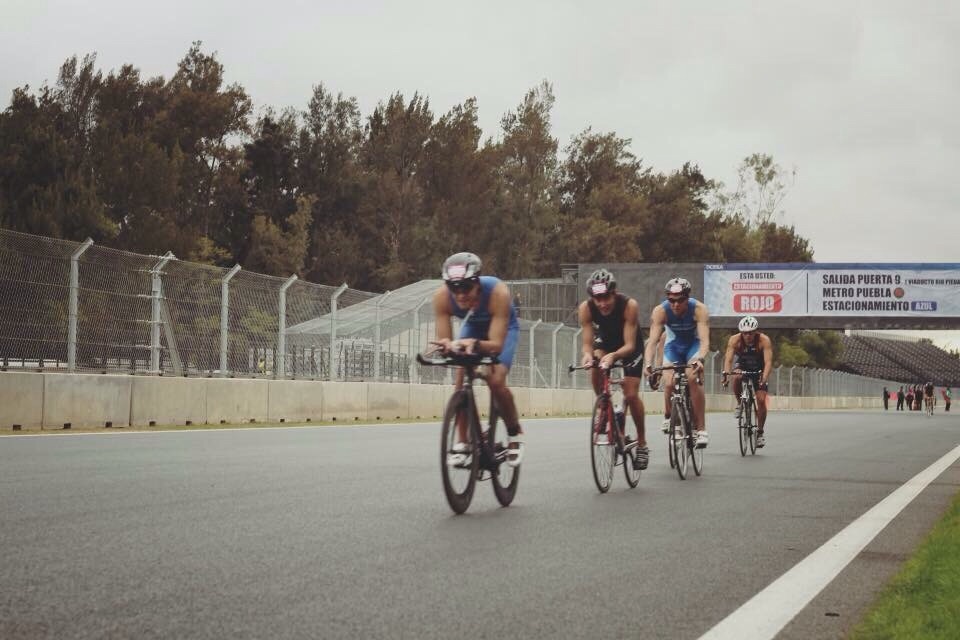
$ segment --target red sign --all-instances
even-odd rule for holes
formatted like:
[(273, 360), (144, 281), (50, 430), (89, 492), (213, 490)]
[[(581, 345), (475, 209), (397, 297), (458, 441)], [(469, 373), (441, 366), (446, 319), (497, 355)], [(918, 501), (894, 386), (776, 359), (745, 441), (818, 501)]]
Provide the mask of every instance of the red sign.
[(773, 293), (758, 293), (756, 294), (740, 294), (734, 295), (733, 302), (734, 310), (738, 313), (745, 313), (749, 314), (760, 313), (779, 313), (782, 309), (782, 295)]

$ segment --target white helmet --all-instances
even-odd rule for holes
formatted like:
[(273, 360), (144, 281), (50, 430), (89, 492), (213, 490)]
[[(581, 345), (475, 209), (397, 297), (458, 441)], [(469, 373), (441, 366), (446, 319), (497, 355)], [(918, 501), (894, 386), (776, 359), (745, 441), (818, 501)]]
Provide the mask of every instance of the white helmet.
[(687, 279), (680, 277), (675, 277), (667, 282), (664, 288), (666, 294), (681, 294), (687, 296), (690, 294), (692, 288), (690, 283)]
[(749, 315), (744, 317), (739, 321), (738, 328), (740, 332), (748, 332), (755, 331), (759, 328), (759, 323), (755, 317)]

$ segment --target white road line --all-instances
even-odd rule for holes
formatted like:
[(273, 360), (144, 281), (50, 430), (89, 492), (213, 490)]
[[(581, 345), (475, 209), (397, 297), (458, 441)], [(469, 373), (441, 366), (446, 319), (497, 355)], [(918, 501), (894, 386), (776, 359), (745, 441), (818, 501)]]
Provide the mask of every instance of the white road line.
[(854, 557), (925, 488), (960, 457), (959, 445), (929, 467), (912, 478), (788, 571), (703, 635), (699, 640), (770, 640), (783, 629), (807, 604), (835, 578)]

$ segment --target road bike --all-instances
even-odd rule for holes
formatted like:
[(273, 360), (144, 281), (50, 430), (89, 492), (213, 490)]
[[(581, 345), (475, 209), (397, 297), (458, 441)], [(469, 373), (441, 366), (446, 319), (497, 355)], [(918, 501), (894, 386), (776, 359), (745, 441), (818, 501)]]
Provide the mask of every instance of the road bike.
[[(613, 388), (622, 386), (622, 379), (613, 379), (613, 369), (620, 369), (625, 365), (619, 361), (609, 368), (601, 369), (602, 389), (595, 401), (590, 426), (590, 451), (593, 476), (597, 487), (601, 493), (607, 492), (612, 484), (614, 470), (617, 465), (622, 465), (627, 483), (632, 489), (638, 485), (641, 470), (635, 469), (635, 459), (639, 435), (636, 425), (628, 428), (621, 391), (619, 398), (615, 403)], [(569, 365), (568, 371), (589, 369), (597, 366), (597, 362), (587, 367)]]
[(756, 454), (759, 431), (757, 424), (758, 415), (755, 384), (753, 376), (760, 375), (760, 371), (744, 371), (738, 370), (733, 373), (741, 376), (741, 392), (738, 405), (739, 409), (738, 427), (739, 433), (739, 445), (741, 456), (745, 456), (748, 449), (752, 455)]
[[(444, 413), (441, 436), (440, 461), (444, 492), (449, 505), (455, 513), (462, 514), (468, 509), (478, 480), (491, 480), (496, 498), (502, 506), (508, 506), (514, 499), (518, 486), (521, 465), (513, 466), (507, 463), (509, 444), (506, 426), (500, 427), (499, 414), (493, 394), (491, 394), (489, 418), (486, 424), (482, 422), (477, 408), (473, 385), (476, 380), (486, 380), (486, 372), (481, 367), (500, 363), (495, 356), (456, 353), (458, 354), (431, 354), (427, 357), (417, 354), (417, 361), (424, 366), (462, 367), (465, 373), (463, 384), (449, 399)], [(466, 444), (465, 450), (456, 447), (457, 443)]]
[(671, 408), (670, 423), (668, 434), (668, 453), (671, 467), (676, 469), (680, 479), (686, 479), (688, 466), (688, 462), (692, 461), (693, 468), (697, 476), (702, 475), (704, 448), (696, 446), (696, 432), (692, 421), (693, 413), (689, 390), (690, 383), (686, 371), (689, 365), (680, 364), (657, 367), (652, 370), (654, 375), (670, 370), (674, 371), (674, 387), (670, 399)]
[(934, 398), (931, 396), (926, 396), (925, 394), (924, 399), (925, 405), (924, 409), (925, 413), (928, 417), (932, 417), (934, 412)]

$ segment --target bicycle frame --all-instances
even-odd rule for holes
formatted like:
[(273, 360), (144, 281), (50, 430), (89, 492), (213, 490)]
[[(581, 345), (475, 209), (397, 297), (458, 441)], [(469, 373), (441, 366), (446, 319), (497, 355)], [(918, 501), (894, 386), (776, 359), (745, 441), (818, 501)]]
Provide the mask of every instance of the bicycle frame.
[(660, 373), (667, 370), (674, 370), (674, 386), (670, 397), (671, 411), (671, 427), (668, 437), (668, 450), (671, 464), (677, 471), (681, 479), (686, 479), (686, 466), (688, 457), (693, 460), (694, 471), (697, 475), (701, 475), (703, 462), (703, 448), (696, 448), (693, 420), (693, 410), (689, 387), (690, 382), (687, 374), (688, 364), (678, 364), (654, 368), (653, 373)]
[[(634, 452), (639, 443), (636, 439), (628, 443), (626, 433), (626, 408), (622, 399), (618, 406), (614, 404), (612, 386), (623, 384), (621, 380), (612, 380), (612, 370), (626, 366), (621, 362), (617, 362), (610, 367), (601, 370), (602, 377), (601, 390), (595, 401), (593, 419), (591, 423), (591, 462), (596, 484), (601, 493), (605, 493), (612, 484), (613, 467), (623, 464), (627, 482), (631, 488), (638, 484), (640, 471), (634, 468)], [(598, 365), (595, 360), (593, 365), (586, 367), (569, 365), (568, 371), (588, 369)], [(606, 434), (606, 443), (602, 442), (597, 438), (602, 434)], [(619, 423), (618, 416), (623, 416), (623, 423)], [(597, 421), (602, 420), (602, 427)], [(613, 446), (612, 452), (607, 448)]]
[[(426, 366), (456, 366), (464, 369), (464, 380), (461, 388), (456, 390), (448, 403), (445, 411), (441, 435), (441, 471), (446, 497), (451, 508), (458, 514), (465, 512), (471, 501), (477, 480), (492, 480), (495, 496), (502, 506), (508, 506), (515, 497), (521, 467), (508, 465), (509, 445), (497, 432), (498, 411), (494, 396), (491, 392), (489, 422), (485, 424), (481, 422), (474, 392), (473, 385), (477, 379), (486, 380), (486, 373), (478, 368), (484, 365), (493, 365), (499, 362), (495, 356), (484, 356), (477, 354), (452, 353), (429, 359), (417, 354), (417, 362)], [(467, 420), (466, 428), (469, 434), (467, 441), (472, 447), (468, 454), (469, 465), (464, 461), (449, 462), (449, 455), (464, 455), (455, 448), (457, 443), (464, 443), (462, 436), (462, 420)], [(466, 482), (458, 482), (454, 479), (467, 478)], [(457, 472), (466, 472), (458, 477)]]

